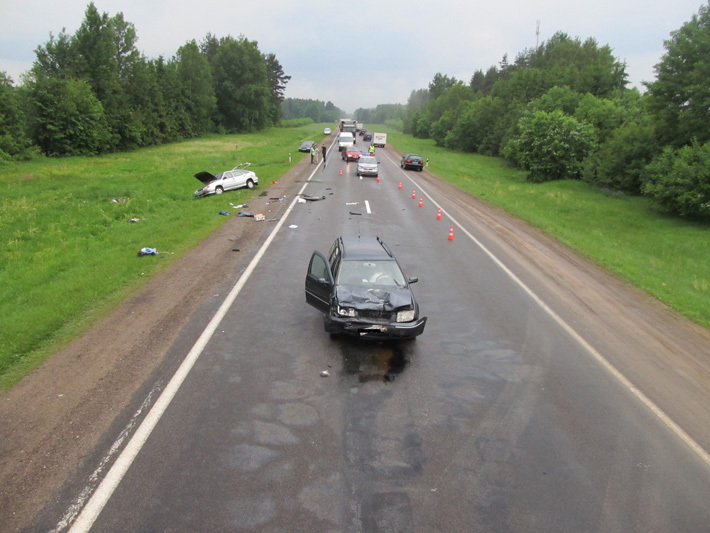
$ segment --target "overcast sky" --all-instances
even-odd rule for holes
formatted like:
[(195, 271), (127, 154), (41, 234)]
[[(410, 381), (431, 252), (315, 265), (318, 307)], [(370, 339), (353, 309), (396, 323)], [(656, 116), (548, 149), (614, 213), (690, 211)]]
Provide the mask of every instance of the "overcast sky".
[[(286, 88), (286, 97), (331, 101), (346, 112), (387, 103), (406, 103), (412, 90), (425, 88), (437, 72), (468, 82), (474, 71), (498, 64), (505, 53), (511, 62), (518, 53), (537, 44), (536, 30), (539, 20), (539, 43), (548, 39), (559, 30), (579, 39), (594, 38), (599, 45), (610, 45), (616, 58), (626, 63), (631, 85), (641, 88), (641, 82), (655, 79), (653, 67), (664, 53), (664, 41), (685, 22), (690, 20), (706, 0), (505, 0), (479, 2), (475, 0), (359, 0), (352, 2), (332, 0), (95, 0), (96, 9), (111, 16), (120, 13), (135, 26), (138, 38), (137, 48), (149, 58), (172, 57), (180, 46), (193, 39), (199, 43), (208, 32), (218, 37), (242, 35), (257, 42), (262, 53), (274, 53), (288, 75), (293, 76)], [(0, 68), (18, 82), (21, 74), (29, 70), (35, 58), (34, 50), (65, 29), (72, 36), (83, 20), (88, 0), (0, 0)]]

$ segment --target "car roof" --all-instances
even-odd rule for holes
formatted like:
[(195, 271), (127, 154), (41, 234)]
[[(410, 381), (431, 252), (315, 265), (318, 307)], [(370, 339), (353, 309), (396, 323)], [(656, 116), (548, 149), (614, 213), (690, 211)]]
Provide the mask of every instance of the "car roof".
[(342, 237), (342, 245), (343, 260), (362, 260), (366, 259), (393, 260), (394, 257), (384, 244), (379, 237)]

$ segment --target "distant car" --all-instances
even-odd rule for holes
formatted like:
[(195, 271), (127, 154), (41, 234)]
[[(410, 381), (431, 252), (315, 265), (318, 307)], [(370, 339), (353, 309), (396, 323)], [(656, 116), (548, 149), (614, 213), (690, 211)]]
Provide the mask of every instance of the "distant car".
[(258, 184), (258, 178), (253, 171), (247, 170), (251, 163), (242, 163), (234, 168), (217, 174), (216, 176), (206, 171), (200, 172), (193, 176), (206, 185), (195, 191), (195, 197), (202, 197), (214, 194), (219, 195), (226, 191), (245, 187), (251, 189)]
[(331, 128), (326, 127), (325, 129), (324, 127), (324, 135), (330, 135), (332, 132)]
[(402, 158), (400, 164), (401, 168), (405, 169), (412, 168), (421, 172), (424, 166), (424, 161), (421, 155), (417, 154), (405, 154)]
[(316, 145), (316, 141), (303, 141), (299, 147), (299, 152), (310, 152), (311, 148)]
[(369, 133), (365, 133), (363, 137), (363, 141), (367, 142), (371, 142), (372, 140), (372, 135)]
[(367, 130), (363, 129), (358, 132), (359, 137), (360, 136), (364, 136), (367, 132)]
[(419, 316), (419, 308), (410, 286), (419, 280), (415, 277), (406, 278), (393, 254), (378, 237), (339, 237), (333, 244), (327, 257), (318, 251), (314, 251), (311, 257), (305, 281), (305, 294), (307, 303), (324, 313), (324, 330), (332, 335), (343, 333), (360, 338), (389, 339), (411, 339), (423, 333), (427, 318)]
[(345, 162), (353, 161), (358, 161), (362, 155), (360, 150), (354, 147), (349, 147), (345, 149), (341, 152), (342, 158)]
[(363, 155), (358, 159), (357, 172), (357, 176), (377, 176), (379, 172), (379, 164), (375, 156)]

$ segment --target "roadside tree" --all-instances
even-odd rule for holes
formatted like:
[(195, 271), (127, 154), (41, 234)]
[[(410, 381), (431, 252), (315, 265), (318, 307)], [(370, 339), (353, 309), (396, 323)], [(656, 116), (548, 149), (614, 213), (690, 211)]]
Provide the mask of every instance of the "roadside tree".
[(576, 179), (580, 177), (583, 160), (594, 146), (594, 133), (592, 127), (558, 111), (551, 112), (539, 111), (531, 115), (524, 116), (518, 123), (518, 135), (510, 139), (503, 149), (504, 157), (529, 172), (527, 179), (532, 182), (542, 182), (561, 179)]

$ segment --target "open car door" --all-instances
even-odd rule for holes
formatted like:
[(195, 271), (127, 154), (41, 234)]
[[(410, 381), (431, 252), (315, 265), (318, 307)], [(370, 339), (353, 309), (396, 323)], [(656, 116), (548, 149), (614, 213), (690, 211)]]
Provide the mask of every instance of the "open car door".
[(334, 284), (334, 280), (327, 260), (323, 254), (315, 250), (310, 261), (305, 281), (305, 293), (307, 303), (325, 314), (329, 312)]

